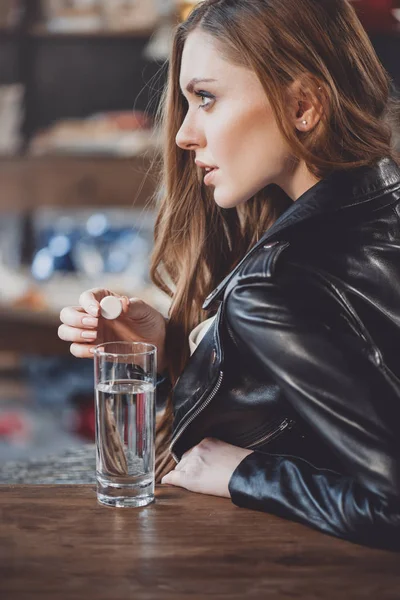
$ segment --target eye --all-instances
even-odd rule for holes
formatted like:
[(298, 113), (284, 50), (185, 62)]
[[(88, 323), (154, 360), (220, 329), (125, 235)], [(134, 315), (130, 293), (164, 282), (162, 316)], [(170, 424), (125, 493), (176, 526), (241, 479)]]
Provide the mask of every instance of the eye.
[[(206, 109), (210, 107), (212, 103), (215, 98), (216, 97), (207, 92), (199, 90), (198, 92), (194, 92), (195, 96), (200, 97), (203, 102), (199, 107), (200, 108)], [(204, 99), (205, 100), (209, 100), (208, 101), (204, 103)]]

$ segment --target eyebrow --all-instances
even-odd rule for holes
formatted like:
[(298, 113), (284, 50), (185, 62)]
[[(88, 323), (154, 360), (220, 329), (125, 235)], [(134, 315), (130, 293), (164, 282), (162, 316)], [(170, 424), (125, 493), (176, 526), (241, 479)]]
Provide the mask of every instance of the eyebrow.
[(206, 78), (194, 78), (187, 84), (186, 88), (186, 92), (193, 93), (194, 89), (194, 86), (197, 84), (206, 82), (206, 83), (218, 81), (216, 79)]

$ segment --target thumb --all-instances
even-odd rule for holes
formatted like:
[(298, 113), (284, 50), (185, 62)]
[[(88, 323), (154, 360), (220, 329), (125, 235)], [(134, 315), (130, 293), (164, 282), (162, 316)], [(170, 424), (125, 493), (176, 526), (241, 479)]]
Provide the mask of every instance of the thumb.
[(131, 318), (135, 320), (139, 320), (146, 319), (150, 314), (152, 309), (149, 305), (142, 300), (136, 297), (134, 297), (129, 299), (127, 306), (127, 315)]

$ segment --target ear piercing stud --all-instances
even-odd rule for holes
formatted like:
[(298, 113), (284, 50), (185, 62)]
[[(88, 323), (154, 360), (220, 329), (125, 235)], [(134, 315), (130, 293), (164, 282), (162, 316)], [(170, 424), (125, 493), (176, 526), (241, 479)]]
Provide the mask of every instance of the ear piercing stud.
[[(303, 120), (302, 123), (303, 125), (307, 125), (307, 121), (305, 120)], [(320, 90), (323, 88), (319, 87), (317, 88)]]

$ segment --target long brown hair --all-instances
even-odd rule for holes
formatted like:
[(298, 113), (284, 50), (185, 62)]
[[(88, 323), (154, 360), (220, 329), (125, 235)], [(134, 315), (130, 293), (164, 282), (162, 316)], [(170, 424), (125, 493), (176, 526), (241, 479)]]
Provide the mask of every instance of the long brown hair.
[[(155, 243), (150, 271), (153, 282), (172, 298), (166, 337), (166, 349), (170, 379), (174, 385), (189, 359), (188, 335), (198, 323), (211, 315), (201, 308), (205, 297), (238, 262), (264, 232), (292, 201), (275, 185), (267, 186), (242, 206), (240, 215), (236, 209), (221, 209), (215, 202), (212, 194), (203, 184), (192, 151), (184, 151), (176, 145), (175, 138), (185, 117), (187, 105), (178, 85), (185, 38), (197, 28), (214, 37), (224, 58), (236, 65), (244, 66), (255, 72), (264, 88), (278, 125), (296, 160), (303, 160), (310, 172), (318, 178), (323, 178), (332, 171), (372, 164), (385, 155), (400, 160), (392, 145), (392, 132), (388, 120), (391, 114), (390, 79), (377, 57), (371, 43), (348, 0), (206, 0), (196, 6), (186, 21), (177, 27), (170, 59), (168, 80), (161, 105), (160, 120), (165, 139), (158, 196), (159, 209), (155, 227)], [(324, 110), (320, 122), (311, 132), (298, 132), (285, 112), (287, 89), (294, 80), (301, 80), (302, 89), (322, 104)], [(175, 465), (168, 451), (172, 420), (172, 402), (169, 396), (164, 414), (157, 425), (156, 448), (156, 481)]]

